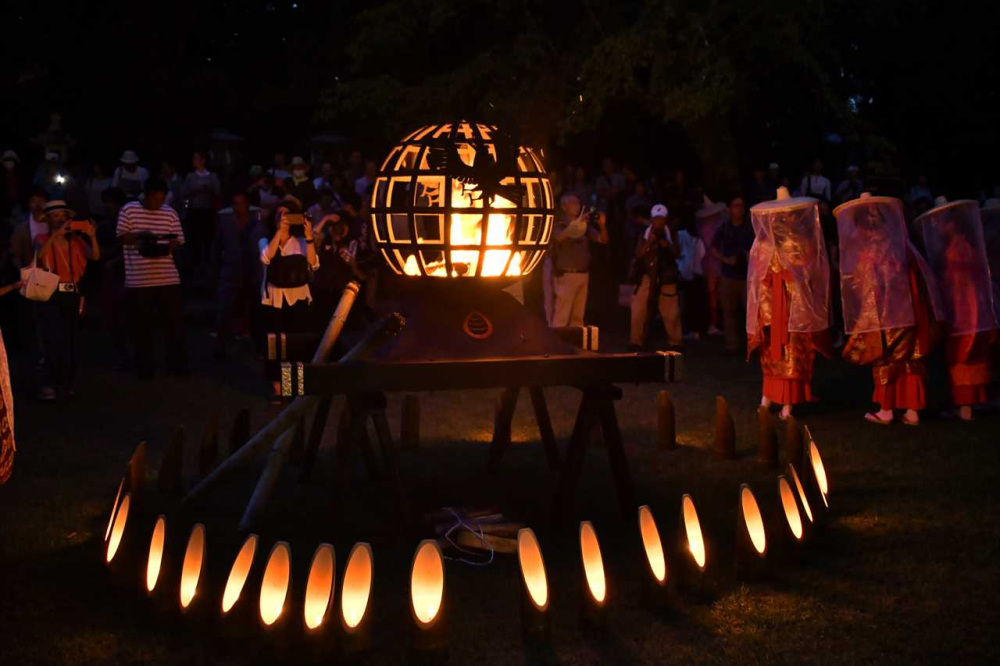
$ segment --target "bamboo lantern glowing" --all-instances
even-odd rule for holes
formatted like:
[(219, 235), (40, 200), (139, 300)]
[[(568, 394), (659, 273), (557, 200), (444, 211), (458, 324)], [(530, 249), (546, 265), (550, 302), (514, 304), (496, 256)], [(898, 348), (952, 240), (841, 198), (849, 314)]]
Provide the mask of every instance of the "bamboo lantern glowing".
[(735, 561), (737, 576), (742, 577), (750, 577), (759, 574), (763, 571), (768, 547), (764, 520), (755, 496), (747, 483), (740, 486), (738, 513), (739, 517), (737, 529)]
[(125, 481), (124, 476), (119, 484), (109, 517), (104, 538), (105, 543), (107, 542), (109, 537), (116, 514), (117, 513)]
[(312, 634), (319, 633), (326, 623), (328, 612), (331, 607), (335, 584), (335, 552), (332, 545), (324, 543), (318, 546), (312, 559), (307, 580), (303, 610), (303, 617), (307, 633)]
[(665, 609), (671, 602), (674, 588), (673, 581), (673, 573), (669, 565), (655, 519), (649, 507), (644, 505), (638, 508), (638, 522), (645, 563), (641, 580), (642, 603), (650, 610), (659, 611)]
[(182, 563), (179, 591), (180, 605), (182, 611), (187, 611), (191, 608), (196, 596), (202, 576), (206, 559), (206, 538), (204, 525), (199, 523), (194, 525), (189, 536)]
[(803, 518), (803, 541), (808, 542), (816, 528), (815, 520), (809, 500), (804, 487), (796, 470), (794, 465), (789, 464), (787, 468), (791, 485), (794, 487), (796, 499), (798, 500), (800, 511)]
[(523, 528), (518, 531), (517, 542), (517, 550), (520, 578), (522, 631), (526, 641), (534, 643), (545, 643), (550, 640), (551, 624), (548, 612), (550, 599), (547, 574), (539, 543), (533, 531), (529, 528)]
[(230, 617), (244, 609), (249, 609), (253, 605), (243, 593), (247, 586), (255, 562), (259, 538), (256, 534), (249, 534), (236, 554), (227, 576), (221, 601), (221, 613), (223, 617)]
[(265, 567), (261, 581), (259, 599), (259, 618), (263, 626), (267, 629), (273, 629), (283, 615), (291, 581), (291, 552), (288, 542), (277, 542), (272, 548)]
[(445, 586), (443, 557), (438, 543), (434, 540), (429, 539), (420, 542), (415, 552), (411, 567), (410, 578), (410, 605), (412, 618), (411, 647), (415, 653), (441, 652), (446, 644), (446, 636), (443, 616), (444, 590)]
[(821, 527), (827, 522), (830, 508), (828, 479), (823, 461), (815, 442), (810, 436), (806, 451), (806, 463), (804, 473), (804, 480), (807, 497), (813, 510), (816, 526)]
[(772, 526), (768, 534), (769, 539), (775, 559), (787, 563), (796, 563), (800, 558), (802, 545), (805, 535), (805, 528), (795, 491), (785, 476), (778, 476), (776, 486), (777, 495), (773, 499), (774, 514), (768, 524)]
[(145, 539), (142, 535), (145, 531), (141, 519), (141, 513), (137, 511), (132, 493), (124, 491), (119, 503), (105, 547), (104, 558), (113, 584), (120, 586), (127, 595), (140, 594), (144, 578), (143, 573)]
[(708, 560), (707, 547), (696, 508), (692, 497), (688, 494), (684, 494), (681, 499), (680, 520), (680, 530), (678, 550), (678, 559), (682, 572), (681, 581), (687, 589), (692, 591), (703, 592), (706, 584), (705, 576)]
[(346, 563), (340, 595), (340, 623), (341, 633), (340, 648), (343, 652), (355, 653), (367, 650), (370, 646), (370, 629), (371, 623), (368, 619), (372, 594), (374, 566), (372, 549), (368, 543), (356, 543), (352, 549)]
[(126, 492), (121, 499), (119, 505), (114, 513), (114, 518), (108, 538), (105, 551), (105, 562), (110, 565), (117, 555), (122, 543), (128, 519), (131, 502), (131, 493)]
[(581, 622), (585, 625), (602, 625), (605, 621), (605, 609), (607, 605), (607, 583), (601, 550), (595, 529), (590, 521), (584, 521), (580, 523), (579, 533), (580, 551), (583, 570), (583, 588), (581, 596), (580, 616)]
[(146, 570), (146, 588), (147, 594), (153, 595), (160, 580), (166, 542), (166, 517), (162, 514), (157, 517), (151, 538), (149, 547)]

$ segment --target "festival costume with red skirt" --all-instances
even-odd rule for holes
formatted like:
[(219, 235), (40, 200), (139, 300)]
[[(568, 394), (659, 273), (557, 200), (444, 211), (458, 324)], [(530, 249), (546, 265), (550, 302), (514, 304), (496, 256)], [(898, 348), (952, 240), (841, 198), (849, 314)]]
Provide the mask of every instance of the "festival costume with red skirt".
[(748, 357), (754, 350), (758, 351), (763, 377), (762, 396), (775, 403), (785, 405), (795, 405), (812, 401), (811, 384), (816, 351), (830, 358), (828, 331), (798, 333), (788, 331), (789, 303), (787, 282), (790, 276), (786, 271), (777, 270), (772, 266), (763, 281), (759, 306), (758, 319), (759, 325), (757, 333), (748, 337)]
[(859, 365), (871, 365), (874, 385), (872, 400), (880, 405), (882, 410), (905, 409), (920, 410), (926, 407), (926, 386), (927, 376), (925, 360), (940, 339), (941, 326), (932, 320), (930, 303), (925, 282), (916, 261), (911, 258), (908, 265), (910, 290), (913, 303), (915, 325), (907, 327), (860, 333), (850, 335), (843, 352), (843, 358), (851, 363)]
[(947, 337), (945, 349), (949, 375), (949, 383), (953, 401), (956, 406), (970, 406), (987, 402), (987, 387), (992, 379), (992, 368), (993, 352), (998, 338), (996, 330), (993, 330)]
[(956, 406), (967, 407), (986, 401), (986, 388), (992, 379), (991, 357), (998, 335), (998, 321), (990, 266), (989, 249), (977, 202), (967, 200), (947, 203), (925, 213), (917, 219), (922, 232), (929, 265), (934, 269), (942, 293), (949, 332), (945, 347), (951, 393)]

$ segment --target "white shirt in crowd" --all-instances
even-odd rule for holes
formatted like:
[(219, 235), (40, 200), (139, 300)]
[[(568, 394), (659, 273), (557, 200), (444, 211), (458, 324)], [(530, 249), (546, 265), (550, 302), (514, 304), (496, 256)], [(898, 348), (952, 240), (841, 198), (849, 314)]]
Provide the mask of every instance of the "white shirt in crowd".
[[(267, 282), (266, 269), (261, 290), (262, 297), (261, 304), (280, 309), (285, 305), (291, 306), (302, 300), (312, 303), (311, 291), (308, 284), (299, 287), (287, 288), (277, 287)], [(308, 242), (302, 237), (290, 236), (281, 249), (282, 256), (302, 255), (307, 257)], [(266, 252), (271, 239), (263, 238), (259, 240), (260, 260), (264, 266), (268, 266), (271, 260)], [(310, 266), (314, 272), (319, 266), (318, 255)]]
[(48, 234), (50, 230), (48, 223), (36, 221), (32, 214), (29, 211), (28, 221), (30, 236), (33, 243), (38, 235), (43, 234)]
[(809, 174), (803, 179), (800, 186), (800, 192), (802, 197), (824, 198), (828, 201), (832, 201), (831, 192), (831, 182), (825, 176)]
[[(115, 236), (120, 237), (129, 233), (147, 231), (157, 235), (174, 234), (182, 245), (184, 241), (184, 236), (178, 215), (174, 209), (166, 205), (154, 210), (148, 209), (139, 202), (131, 202), (123, 206), (119, 213)], [(124, 245), (123, 254), (126, 275), (125, 282), (126, 288), (142, 288), (175, 285), (180, 283), (179, 275), (173, 258), (170, 254), (160, 257), (143, 257), (134, 245)]]
[(362, 176), (355, 181), (354, 186), (355, 192), (364, 199), (368, 188), (374, 182), (366, 176)]
[(138, 166), (134, 172), (129, 172), (121, 167), (115, 169), (111, 182), (111, 187), (120, 187), (128, 193), (130, 188), (123, 183), (122, 180), (134, 181), (138, 181), (139, 185), (138, 189), (141, 190), (148, 178), (148, 171), (144, 167)]

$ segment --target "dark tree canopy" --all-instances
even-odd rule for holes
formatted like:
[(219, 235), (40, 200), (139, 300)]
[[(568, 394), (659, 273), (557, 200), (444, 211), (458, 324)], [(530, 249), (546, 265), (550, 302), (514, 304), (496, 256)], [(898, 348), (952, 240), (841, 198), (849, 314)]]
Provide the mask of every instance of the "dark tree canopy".
[(224, 127), (247, 136), (260, 152), (297, 146), (309, 134), (336, 130), (368, 145), (381, 145), (420, 123), (462, 114), (515, 124), (526, 139), (588, 162), (605, 153), (641, 164), (691, 166), (707, 180), (726, 185), (751, 166), (775, 159), (793, 170), (822, 153), (837, 171), (849, 161), (881, 164), (885, 170), (927, 171), (939, 180), (971, 186), (975, 174), (994, 181), (998, 171), (987, 156), (1000, 128), (995, 32), (997, 9), (967, 0), (948, 2), (837, 0), (620, 0), (612, 3), (593, 0), (389, 0), (385, 2), (327, 2), (320, 0), (179, 0), (168, 4), (112, 1), (71, 5), (10, 3), (0, 11), (8, 32), (6, 66), (0, 74), (0, 93), (5, 109), (2, 142), (18, 148), (44, 127), (49, 111), (62, 111), (67, 129), (104, 159), (126, 146), (157, 152), (194, 144), (212, 127)]

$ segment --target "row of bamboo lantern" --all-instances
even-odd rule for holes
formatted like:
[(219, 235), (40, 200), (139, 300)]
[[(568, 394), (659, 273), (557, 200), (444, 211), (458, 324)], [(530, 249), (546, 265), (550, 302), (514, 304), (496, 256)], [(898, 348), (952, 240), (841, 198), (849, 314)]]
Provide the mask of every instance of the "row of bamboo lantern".
[[(199, 523), (192, 526), (184, 543), (172, 537), (166, 515), (153, 517), (151, 532), (124, 480), (119, 487), (105, 533), (104, 559), (116, 579), (129, 586), (140, 585), (151, 604), (168, 609), (176, 604), (182, 613), (216, 618), (233, 627), (252, 614), (266, 631), (302, 632), (308, 639), (319, 641), (336, 633), (339, 648), (348, 653), (370, 648), (370, 605), (375, 567), (371, 545), (358, 542), (350, 551), (339, 588), (336, 584), (334, 546), (324, 542), (317, 547), (305, 573), (305, 589), (294, 588), (291, 546), (282, 540), (272, 546), (263, 566), (255, 567), (261, 542), (256, 533), (246, 536), (230, 565), (221, 588), (212, 585), (223, 577), (209, 575), (206, 527)], [(774, 491), (761, 493), (762, 502), (747, 483), (739, 488), (732, 569), (722, 564), (728, 559), (710, 551), (692, 495), (682, 495), (675, 548), (665, 545), (651, 508), (645, 505), (638, 508), (638, 531), (645, 559), (640, 591), (643, 605), (658, 612), (671, 607), (678, 586), (698, 594), (708, 593), (728, 577), (753, 578), (798, 559), (800, 548), (824, 525), (829, 509), (828, 482), (819, 450), (810, 436), (800, 470), (789, 462), (785, 474), (777, 476)], [(437, 652), (446, 647), (444, 566), (442, 552), (436, 540), (424, 540), (416, 548), (410, 571), (411, 648), (420, 652)], [(522, 630), (529, 643), (546, 643), (550, 635), (550, 588), (540, 542), (529, 527), (518, 531), (517, 554), (521, 594)], [(579, 527), (579, 546), (582, 566), (580, 620), (587, 627), (603, 628), (607, 615), (609, 587), (597, 533), (592, 523), (584, 520)], [(301, 607), (301, 624), (296, 628), (291, 608)], [(142, 533), (152, 534), (143, 544)]]
[[(638, 508), (638, 530), (645, 559), (640, 586), (641, 602), (650, 611), (661, 612), (671, 608), (678, 586), (697, 595), (709, 594), (731, 578), (747, 580), (760, 577), (798, 560), (801, 549), (825, 524), (829, 513), (829, 488), (824, 466), (816, 443), (810, 439), (803, 471), (807, 481), (804, 485), (794, 464), (788, 463), (785, 475), (778, 475), (773, 493), (763, 493), (769, 501), (761, 502), (748, 484), (740, 485), (737, 506), (737, 520), (731, 569), (724, 565), (726, 558), (710, 552), (710, 542), (702, 528), (694, 500), (688, 493), (681, 497), (677, 537), (673, 551), (663, 540), (651, 507), (645, 505)], [(517, 553), (522, 583), (522, 627), (526, 639), (535, 643), (547, 641), (550, 633), (549, 607), (550, 597), (545, 566), (538, 540), (532, 530), (525, 528), (518, 533)], [(582, 575), (580, 623), (590, 629), (602, 629), (607, 619), (609, 587), (597, 534), (591, 521), (583, 521), (578, 528)]]

